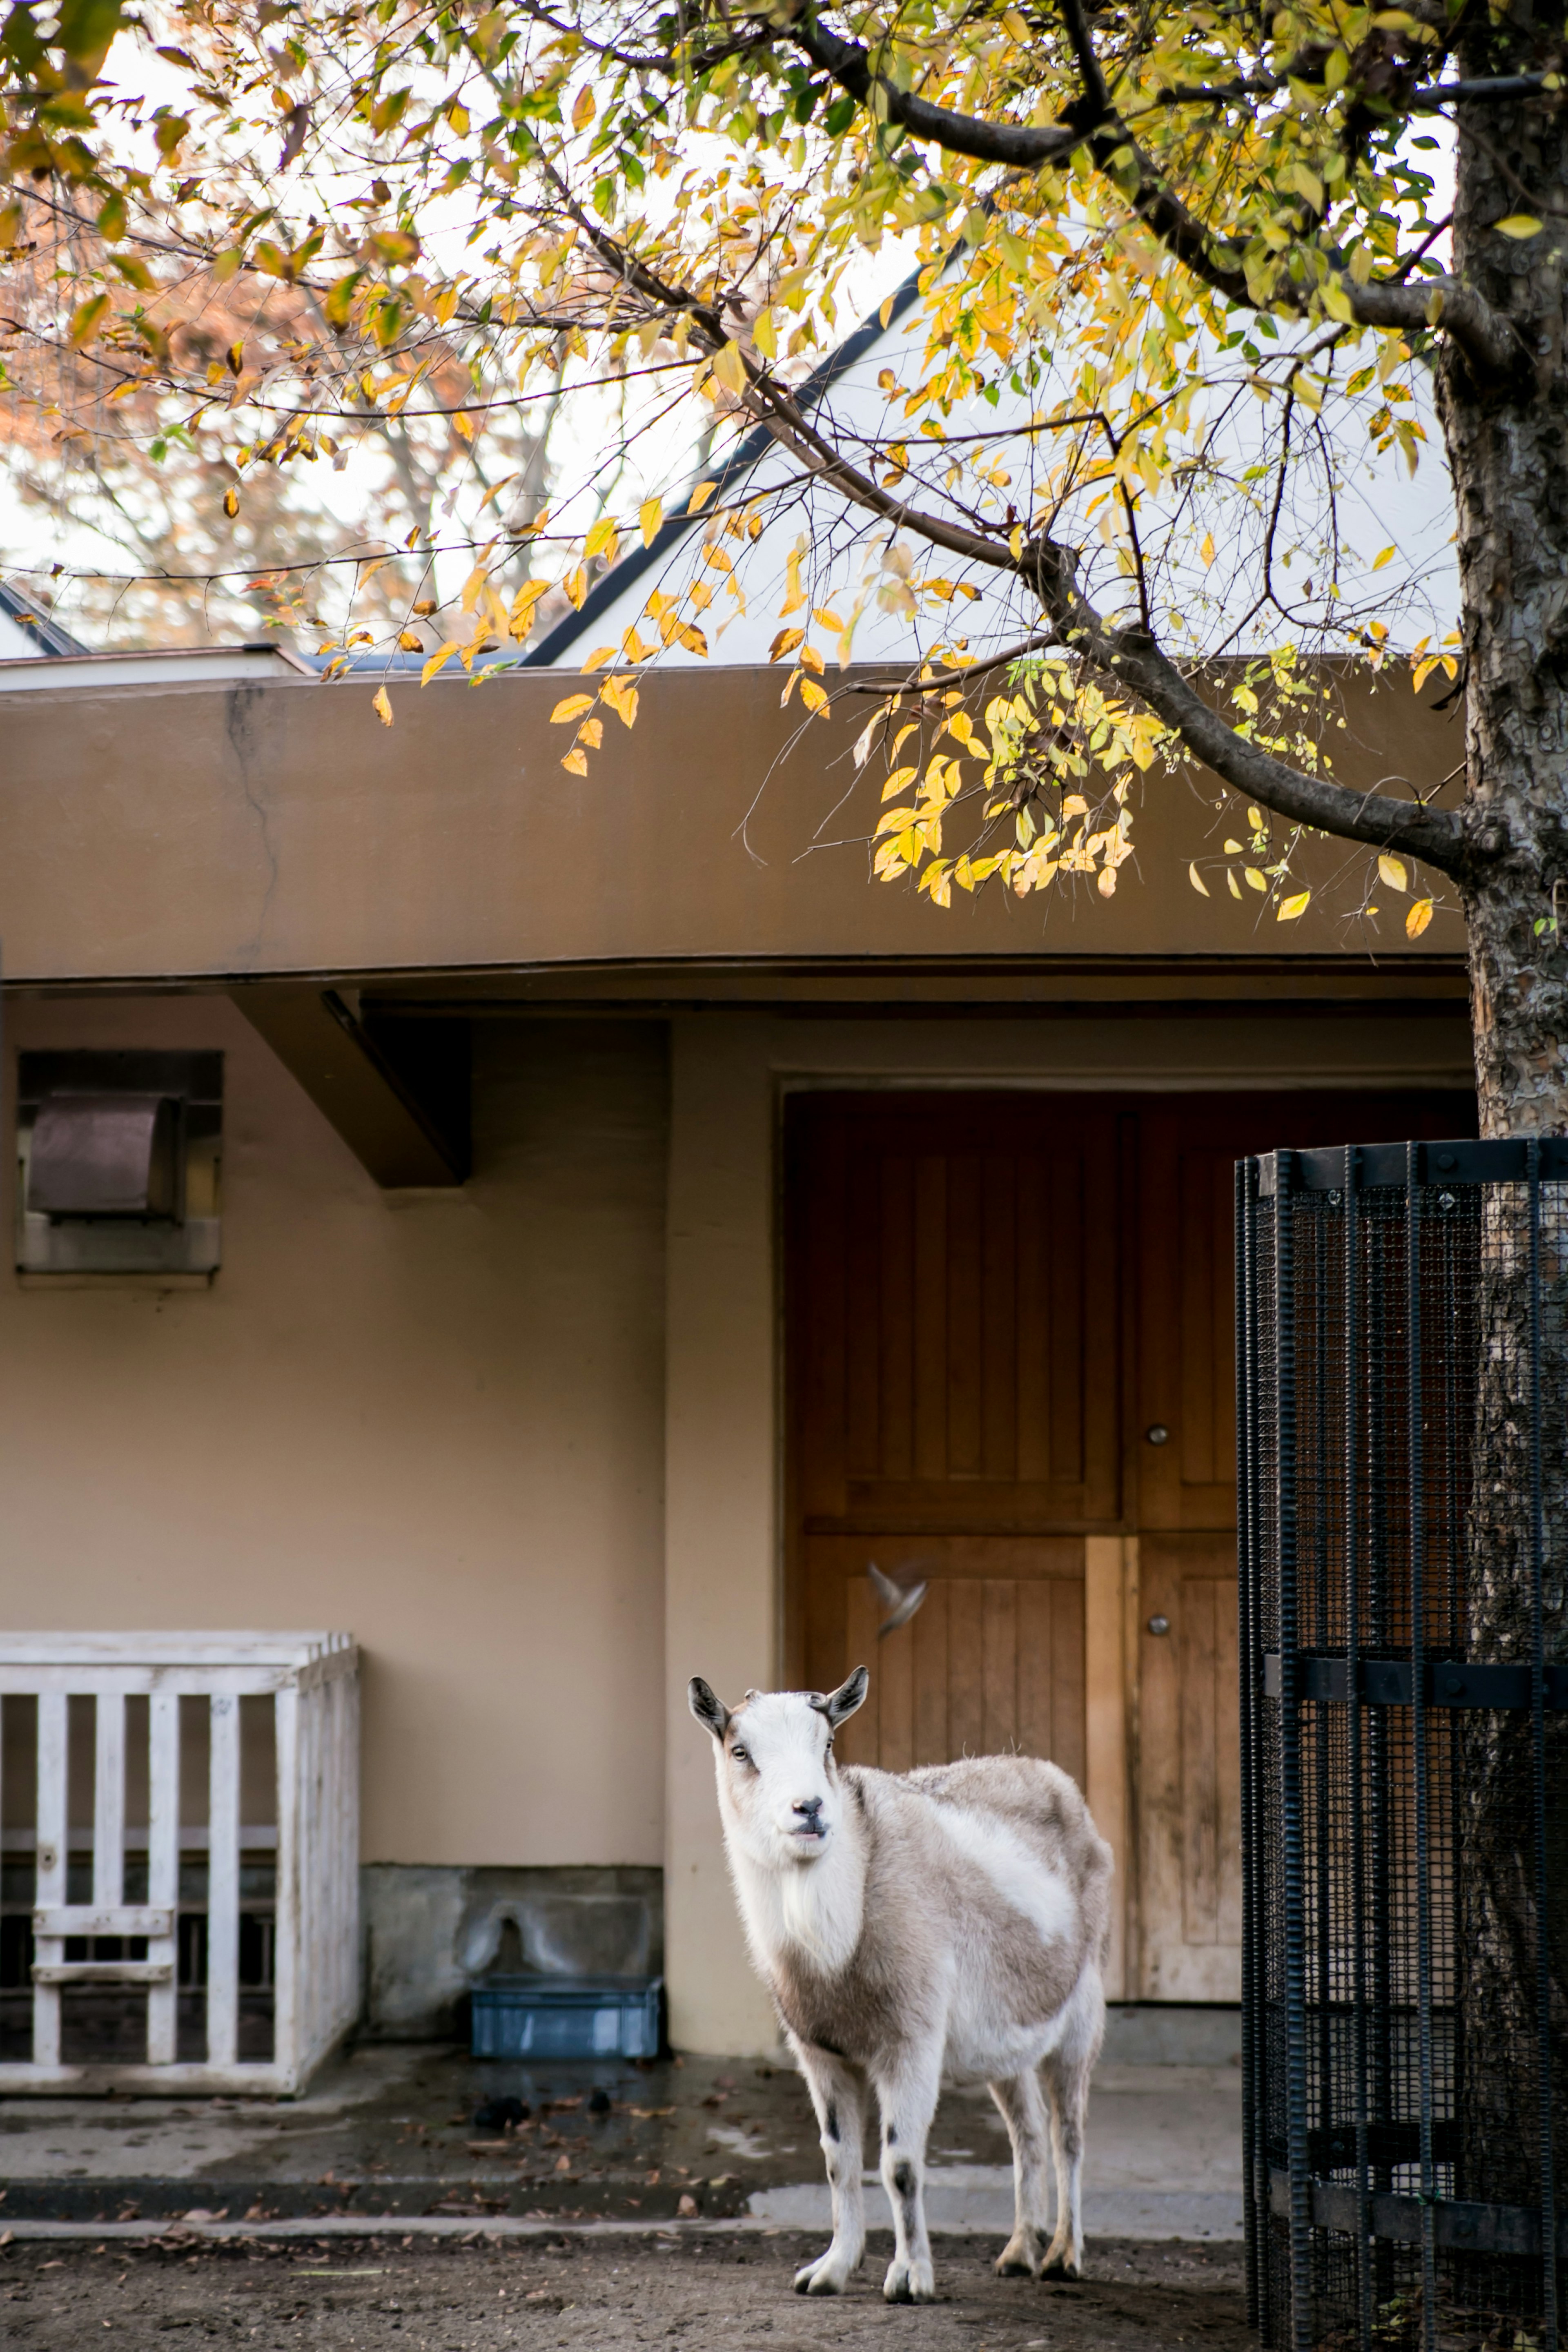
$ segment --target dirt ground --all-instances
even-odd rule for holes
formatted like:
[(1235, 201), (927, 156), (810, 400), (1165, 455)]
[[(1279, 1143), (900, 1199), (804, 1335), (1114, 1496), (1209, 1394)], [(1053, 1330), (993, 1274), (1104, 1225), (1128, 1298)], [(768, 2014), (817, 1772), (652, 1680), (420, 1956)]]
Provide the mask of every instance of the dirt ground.
[(618, 2352), (633, 2346), (672, 2346), (680, 2352), (728, 2352), (737, 2345), (779, 2352), (904, 2346), (939, 2352), (1165, 2352), (1175, 2344), (1239, 2352), (1253, 2342), (1244, 2326), (1240, 2247), (1106, 2241), (1089, 2248), (1089, 2276), (1075, 2285), (995, 2278), (995, 2244), (977, 2237), (936, 2242), (938, 2304), (920, 2308), (886, 2306), (878, 2290), (891, 2240), (875, 2234), (862, 2273), (844, 2298), (815, 2303), (791, 2294), (791, 2273), (818, 2242), (783, 2234), (680, 2240), (570, 2240), (471, 2246), (454, 2242), (342, 2241), (204, 2246), (17, 2241), (0, 2248), (0, 2342), (11, 2352), (78, 2352), (109, 2341), (136, 2352), (147, 2347), (215, 2338), (251, 2352)]

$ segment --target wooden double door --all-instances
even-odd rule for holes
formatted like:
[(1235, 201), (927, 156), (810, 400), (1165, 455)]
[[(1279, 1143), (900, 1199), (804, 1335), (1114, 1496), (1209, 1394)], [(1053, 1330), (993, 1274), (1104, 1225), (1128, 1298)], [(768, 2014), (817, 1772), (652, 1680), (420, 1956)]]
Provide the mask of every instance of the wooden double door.
[[(1473, 1132), (1473, 1100), (1440, 1094), (1069, 1095), (802, 1093), (789, 1099), (786, 1117), (787, 1639), (790, 1674), (808, 1687), (831, 1688), (858, 1662), (873, 1667), (872, 1697), (841, 1735), (846, 1758), (894, 1769), (1015, 1748), (1061, 1762), (1120, 1832), (1128, 1997), (1223, 2001), (1239, 1998), (1240, 1918), (1234, 1456), (1233, 1166), (1239, 1155), (1271, 1147)], [(872, 1565), (901, 1585), (928, 1588), (913, 1618), (884, 1636)]]

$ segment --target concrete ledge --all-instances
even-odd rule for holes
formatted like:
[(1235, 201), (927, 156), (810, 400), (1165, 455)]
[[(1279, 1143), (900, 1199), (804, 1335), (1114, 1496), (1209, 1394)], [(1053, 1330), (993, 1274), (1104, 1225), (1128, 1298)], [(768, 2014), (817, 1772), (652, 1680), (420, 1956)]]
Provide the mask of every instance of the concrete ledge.
[[(1085, 2238), (1239, 2240), (1244, 2235), (1242, 2200), (1239, 2191), (1195, 2192), (1086, 2188), (1083, 2201)], [(934, 2233), (1009, 2235), (1013, 2226), (1013, 2184), (1010, 2168), (932, 2168), (926, 2174), (925, 2203), (929, 2228)], [(830, 2194), (824, 2182), (762, 2189), (750, 2198), (750, 2217), (758, 2223), (805, 2231), (827, 2231), (831, 2226)], [(884, 2193), (878, 2174), (864, 2175), (866, 2189), (878, 2203)]]

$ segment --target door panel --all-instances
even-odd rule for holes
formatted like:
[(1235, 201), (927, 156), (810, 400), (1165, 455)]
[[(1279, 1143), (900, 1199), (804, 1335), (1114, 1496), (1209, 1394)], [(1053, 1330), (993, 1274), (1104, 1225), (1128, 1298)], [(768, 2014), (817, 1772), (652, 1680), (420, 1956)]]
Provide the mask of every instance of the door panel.
[[(1122, 1307), (1117, 1108), (1100, 1098), (819, 1095), (791, 1101), (787, 1122), (787, 1355), (790, 1418), (791, 1651), (807, 1686), (831, 1687), (857, 1662), (872, 1667), (872, 1696), (842, 1737), (846, 1757), (894, 1769), (1011, 1748), (1052, 1757), (1081, 1780), (1085, 1763), (1083, 1529), (1116, 1524), (1122, 1500)], [(882, 1638), (870, 1562), (906, 1584), (925, 1580), (928, 1594), (910, 1624)]]
[(1228, 1537), (1144, 1537), (1141, 1550), (1139, 1854), (1143, 1998), (1154, 2000), (1228, 2000), (1238, 1998), (1240, 1914), (1237, 1617), (1234, 1540)]
[[(1137, 1993), (1148, 2000), (1234, 2000), (1240, 1997), (1240, 1914), (1235, 1479), (1233, 1231), (1234, 1164), (1239, 1156), (1276, 1147), (1474, 1133), (1474, 1100), (1452, 1095), (1295, 1094), (1174, 1097), (1146, 1101), (1138, 1114), (1141, 1245), (1136, 1323), (1139, 1368), (1136, 1444), (1141, 1594), (1136, 1678), (1139, 1698), (1134, 1774), (1137, 1856)], [(1170, 1631), (1152, 1634), (1149, 1622), (1164, 1619)]]
[[(814, 1611), (809, 1639), (809, 1686), (830, 1687), (857, 1663), (872, 1668), (872, 1695), (839, 1737), (844, 1760), (894, 1769), (1012, 1749), (1053, 1759), (1082, 1781), (1085, 1749), (1083, 1545), (1082, 1538), (873, 1538), (818, 1536), (809, 1539), (809, 1581)], [(901, 1583), (927, 1582), (926, 1597), (910, 1623), (879, 1639), (880, 1607), (865, 1570), (872, 1560)]]
[(787, 1133), (789, 1220), (789, 1330), (797, 1505), (809, 1525), (1003, 1534), (1114, 1519), (1121, 1507), (1117, 1115), (1094, 1099), (944, 1096), (813, 1096), (791, 1101)]

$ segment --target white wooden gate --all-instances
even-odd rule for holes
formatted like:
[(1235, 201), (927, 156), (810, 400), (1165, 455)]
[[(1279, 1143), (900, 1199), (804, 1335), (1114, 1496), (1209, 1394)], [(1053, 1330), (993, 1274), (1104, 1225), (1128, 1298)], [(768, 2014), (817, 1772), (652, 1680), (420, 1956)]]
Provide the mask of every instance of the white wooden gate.
[[(0, 1635), (0, 1698), (6, 1711), (0, 1753), (11, 1773), (30, 1765), (36, 1796), (31, 1824), (18, 1824), (0, 1786), (0, 1820), (13, 1864), (31, 1849), (31, 2055), (0, 2060), (0, 2089), (295, 2093), (356, 2018), (358, 2004), (359, 1651), (343, 1633), (136, 1633)], [(146, 2061), (68, 2063), (62, 2059), (62, 1997), (71, 1986), (146, 1988)], [(255, 1868), (264, 1856), (274, 1861), (271, 2058), (240, 2056), (242, 1857)], [(205, 1918), (204, 2055), (178, 2056), (180, 1919), (182, 1908)], [(271, 1821), (242, 1822), (241, 1704), (246, 1698), (271, 1700)], [(205, 1702), (206, 1790), (193, 1798), (188, 1757), (182, 1806), (182, 1701)], [(71, 1772), (70, 1702), (92, 1701), (90, 1824)], [(182, 1859), (189, 1872), (205, 1864), (204, 1901), (181, 1906)], [(145, 1957), (97, 1957), (99, 1941), (144, 1942)], [(145, 1819), (128, 1821), (128, 1790), (145, 1794)], [(128, 1861), (145, 1900), (126, 1903)], [(134, 1739), (128, 1745), (128, 1700), (146, 1700), (136, 1711)], [(71, 1942), (87, 1942), (88, 1957), (66, 1957)]]

